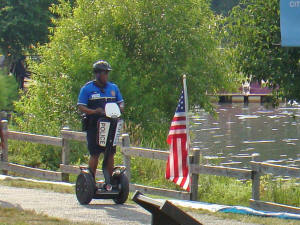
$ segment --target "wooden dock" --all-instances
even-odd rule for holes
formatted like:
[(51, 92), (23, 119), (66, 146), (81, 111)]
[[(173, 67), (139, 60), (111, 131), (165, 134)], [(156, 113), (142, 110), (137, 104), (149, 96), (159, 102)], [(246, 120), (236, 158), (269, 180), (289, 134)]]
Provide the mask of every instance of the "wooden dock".
[(260, 103), (271, 102), (272, 98), (273, 95), (270, 93), (264, 94), (266, 93), (258, 94), (253, 94), (233, 93), (220, 93), (216, 95), (208, 94), (206, 95), (209, 96), (210, 96), (212, 101), (214, 102), (225, 103)]

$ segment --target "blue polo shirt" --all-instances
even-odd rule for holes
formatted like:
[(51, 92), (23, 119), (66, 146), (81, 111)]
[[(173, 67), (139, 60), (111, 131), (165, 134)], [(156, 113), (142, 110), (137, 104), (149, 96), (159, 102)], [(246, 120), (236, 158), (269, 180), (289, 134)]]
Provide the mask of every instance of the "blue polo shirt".
[(81, 88), (78, 98), (77, 106), (78, 105), (84, 105), (88, 107), (88, 108), (95, 109), (99, 107), (101, 107), (104, 109), (107, 102), (113, 102), (120, 103), (124, 101), (122, 96), (117, 85), (110, 82), (107, 82), (106, 86), (102, 88), (98, 86), (97, 85), (95, 81), (91, 81), (87, 83)]
[[(120, 103), (124, 101), (117, 85), (110, 82), (107, 82), (106, 86), (102, 88), (102, 87), (97, 86), (96, 81), (91, 81), (87, 83), (81, 88), (78, 98), (77, 106), (78, 105), (82, 105), (86, 106), (91, 109), (95, 109), (99, 107), (105, 109), (105, 104), (111, 102)], [(98, 120), (101, 116), (94, 114), (86, 116), (89, 118), (89, 122), (88, 129), (96, 129)]]

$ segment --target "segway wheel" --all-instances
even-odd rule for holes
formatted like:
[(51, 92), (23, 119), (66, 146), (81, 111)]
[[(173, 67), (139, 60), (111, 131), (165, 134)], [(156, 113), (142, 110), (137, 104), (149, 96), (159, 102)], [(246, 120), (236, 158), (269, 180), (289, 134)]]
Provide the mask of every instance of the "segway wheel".
[(79, 174), (76, 181), (76, 196), (78, 201), (81, 205), (85, 205), (90, 203), (94, 195), (95, 191), (95, 185), (93, 176), (89, 173), (83, 173), (83, 172)]
[(123, 173), (123, 174), (119, 176), (119, 182), (120, 192), (118, 196), (119, 197), (114, 198), (113, 201), (117, 204), (123, 204), (127, 200), (129, 193), (129, 182), (127, 177), (126, 174)]

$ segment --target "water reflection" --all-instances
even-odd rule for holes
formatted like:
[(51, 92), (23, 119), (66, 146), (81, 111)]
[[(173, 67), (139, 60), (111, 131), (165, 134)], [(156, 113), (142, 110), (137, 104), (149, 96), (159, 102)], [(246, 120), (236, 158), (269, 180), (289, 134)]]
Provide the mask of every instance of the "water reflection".
[(282, 104), (279, 108), (273, 109), (266, 108), (262, 105), (258, 103), (251, 103), (247, 106), (238, 103), (236, 104), (222, 104), (217, 106), (217, 111), (218, 119), (214, 118), (202, 110), (198, 110), (191, 118), (192, 126), (191, 130), (193, 134), (193, 143), (194, 147), (199, 147), (202, 151), (204, 163), (213, 164), (218, 164), (242, 168), (249, 168), (248, 162), (252, 160), (261, 161), (266, 161), (283, 165), (300, 166), (300, 151), (298, 150), (300, 129), (300, 107), (296, 105), (292, 106)]

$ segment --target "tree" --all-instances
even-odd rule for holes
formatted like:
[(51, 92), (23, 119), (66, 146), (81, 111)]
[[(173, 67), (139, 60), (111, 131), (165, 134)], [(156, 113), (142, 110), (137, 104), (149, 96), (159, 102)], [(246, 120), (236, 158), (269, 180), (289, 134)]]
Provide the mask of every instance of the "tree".
[(0, 111), (5, 110), (13, 110), (13, 101), (16, 101), (18, 98), (18, 86), (14, 77), (12, 76), (10, 76), (4, 75), (2, 71), (0, 69)]
[(12, 55), (17, 56), (21, 54), (24, 48), (29, 48), (33, 44), (39, 43), (43, 43), (47, 42), (48, 28), (51, 22), (50, 20), (51, 14), (48, 9), (50, 5), (57, 1), (51, 0), (33, 0), (29, 1), (17, 0), (0, 0), (0, 47), (5, 55)]
[(218, 14), (222, 14), (226, 16), (227, 16), (230, 10), (241, 1), (239, 0), (212, 0), (211, 3), (211, 7), (214, 12)]
[(205, 95), (206, 91), (214, 93), (221, 89), (229, 87), (234, 79), (230, 66), (226, 61), (225, 52), (219, 51), (220, 42), (217, 37), (216, 20), (206, 0), (186, 0), (182, 1), (166, 0), (128, 0), (124, 1), (114, 0), (78, 0), (73, 7), (66, 1), (61, 0), (59, 5), (52, 7), (52, 11), (59, 16), (54, 21), (55, 26), (52, 30), (49, 43), (37, 49), (37, 54), (41, 56), (41, 62), (30, 62), (30, 70), (34, 72), (32, 77), (33, 81), (26, 94), (17, 105), (17, 110), (22, 116), (17, 119), (20, 128), (31, 132), (58, 135), (61, 127), (67, 125), (74, 129), (79, 127), (76, 105), (77, 97), (81, 86), (89, 80), (93, 79), (92, 64), (99, 59), (105, 59), (114, 67), (109, 78), (118, 85), (124, 97), (126, 106), (125, 119), (140, 125), (147, 130), (161, 137), (162, 124), (172, 118), (182, 86), (182, 76), (185, 72), (188, 76), (189, 95), (191, 104), (197, 104), (209, 108), (208, 99)]
[(299, 63), (300, 57), (300, 48), (287, 48), (281, 47), (280, 22), (280, 16), (279, 1), (275, 0), (267, 0), (263, 1), (257, 0), (242, 0), (240, 5), (233, 9), (229, 17), (225, 20), (226, 24), (227, 39), (234, 50), (234, 56), (238, 70), (248, 76), (252, 75), (256, 80), (264, 80), (269, 82), (270, 87), (275, 88), (280, 88), (280, 95), (292, 100), (300, 101), (300, 67)]

